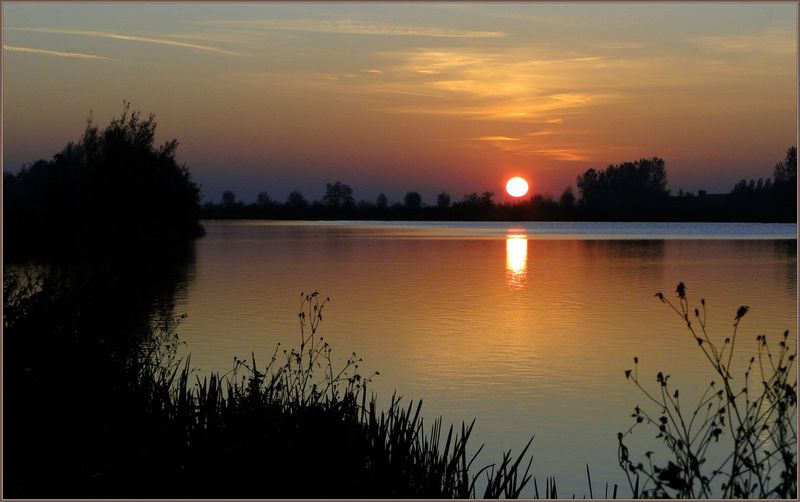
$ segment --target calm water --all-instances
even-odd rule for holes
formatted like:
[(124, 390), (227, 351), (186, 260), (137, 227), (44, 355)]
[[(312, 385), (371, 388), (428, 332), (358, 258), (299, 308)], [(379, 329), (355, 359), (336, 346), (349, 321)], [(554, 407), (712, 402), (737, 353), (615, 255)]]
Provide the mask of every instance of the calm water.
[[(712, 332), (720, 339), (729, 335), (735, 310), (743, 303), (751, 308), (740, 329), (741, 360), (747, 358), (755, 336), (763, 333), (775, 339), (787, 328), (795, 341), (797, 323), (796, 225), (544, 223), (325, 223), (205, 222), (209, 234), (196, 243), (196, 266), (178, 300), (177, 311), (189, 315), (179, 330), (200, 371), (231, 369), (233, 358), (251, 355), (266, 362), (277, 344), (296, 344), (299, 294), (316, 290), (332, 298), (321, 331), (342, 360), (353, 350), (364, 358), (366, 371), (380, 370), (372, 389), (385, 398), (395, 389), (408, 399), (424, 399), (427, 418), (442, 415), (451, 423), (477, 418), (473, 447), (486, 442), (481, 465), (498, 460), (502, 449), (518, 449), (534, 434), (534, 472), (539, 480), (556, 475), (561, 496), (588, 494), (584, 464), (590, 464), (596, 495), (606, 481), (623, 483), (616, 457), (616, 433), (629, 427), (632, 407), (644, 401), (623, 375), (634, 356), (640, 357), (640, 376), (652, 379), (662, 369), (688, 395), (703, 388), (711, 378), (702, 355), (675, 315), (652, 295), (659, 290), (671, 294), (679, 280), (686, 282), (691, 299), (706, 298)], [(653, 447), (651, 431), (643, 429), (637, 434), (641, 453)]]

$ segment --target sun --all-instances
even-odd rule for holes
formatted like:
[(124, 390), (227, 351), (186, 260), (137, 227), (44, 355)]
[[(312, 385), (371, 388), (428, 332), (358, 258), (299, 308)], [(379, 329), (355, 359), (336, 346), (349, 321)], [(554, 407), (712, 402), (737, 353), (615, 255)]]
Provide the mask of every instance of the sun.
[(528, 182), (524, 178), (518, 177), (512, 177), (506, 184), (506, 190), (509, 195), (513, 197), (522, 197), (528, 193), (529, 187)]

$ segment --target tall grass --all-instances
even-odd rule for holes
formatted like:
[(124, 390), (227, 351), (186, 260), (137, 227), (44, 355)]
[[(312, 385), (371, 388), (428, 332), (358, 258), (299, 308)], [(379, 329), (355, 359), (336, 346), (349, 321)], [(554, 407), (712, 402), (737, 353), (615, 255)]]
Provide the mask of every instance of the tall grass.
[[(718, 497), (797, 498), (797, 434), (795, 429), (797, 397), (796, 350), (788, 345), (789, 331), (785, 331), (774, 348), (768, 344), (766, 335), (756, 336), (757, 352), (750, 360), (742, 375), (733, 375), (733, 356), (740, 324), (750, 308), (742, 305), (735, 314), (731, 335), (720, 341), (709, 332), (705, 299), (701, 299), (699, 305), (691, 308), (686, 286), (679, 282), (674, 301), (657, 292), (656, 297), (670, 308), (685, 324), (688, 332), (707, 360), (715, 375), (698, 402), (692, 406), (681, 401), (680, 392), (669, 384), (670, 376), (659, 372), (656, 377), (656, 389), (648, 389), (639, 377), (638, 358), (634, 358), (634, 368), (624, 372), (650, 404), (647, 408), (636, 406), (633, 415), (636, 423), (624, 433), (619, 433), (618, 461), (627, 475), (634, 496), (698, 498)], [(656, 463), (654, 451), (645, 452), (645, 462), (634, 461), (624, 441), (639, 424), (654, 427), (668, 457), (665, 465)], [(722, 461), (709, 466), (709, 452), (716, 447), (722, 451)]]
[[(300, 336), (298, 348), (277, 349), (264, 367), (259, 367), (254, 357), (249, 361), (237, 360), (232, 371), (225, 375), (214, 374), (191, 383), (192, 373), (189, 362), (162, 357), (148, 372), (142, 373), (142, 387), (149, 390), (154, 408), (163, 412), (175, 435), (183, 438), (184, 458), (191, 459), (192, 483), (199, 487), (188, 491), (195, 496), (216, 492), (204, 477), (209, 466), (198, 465), (196, 458), (224, 458), (231, 436), (245, 449), (243, 460), (270, 473), (277, 483), (254, 492), (238, 491), (234, 485), (224, 496), (243, 494), (266, 496), (348, 496), (450, 498), (475, 498), (478, 476), (486, 476), (484, 498), (517, 498), (530, 478), (530, 459), (524, 471), (520, 469), (531, 444), (530, 440), (515, 458), (508, 451), (499, 462), (473, 472), (472, 467), (482, 447), (472, 454), (467, 447), (475, 422), (456, 429), (452, 425), (445, 431), (440, 417), (427, 430), (421, 415), (422, 402), (403, 404), (395, 394), (386, 410), (379, 410), (374, 396), (368, 396), (368, 385), (374, 375), (364, 376), (359, 372), (361, 360), (354, 353), (338, 368), (334, 362), (331, 348), (318, 331), (327, 302), (316, 293), (301, 296), (299, 319)], [(253, 457), (252, 443), (271, 448), (269, 454)], [(298, 469), (298, 465), (318, 465), (313, 470)]]
[(301, 295), (298, 344), (292, 349), (278, 346), (266, 364), (260, 366), (255, 359), (237, 360), (230, 372), (201, 377), (191, 369), (191, 360), (177, 357), (179, 340), (176, 330), (182, 318), (164, 314), (145, 324), (144, 332), (125, 340), (123, 326), (111, 337), (109, 325), (120, 315), (101, 301), (112, 296), (90, 287), (90, 293), (61, 280), (7, 275), (4, 279), (4, 335), (16, 358), (6, 366), (6, 432), (11, 436), (5, 445), (5, 495), (16, 497), (95, 497), (288, 498), (417, 497), (421, 498), (518, 497), (530, 479), (530, 440), (516, 456), (507, 451), (498, 463), (476, 469), (478, 453), (470, 447), (474, 423), (445, 427), (440, 418), (427, 425), (422, 417), (422, 402), (408, 402), (395, 395), (387, 408), (380, 410), (368, 387), (374, 374), (361, 374), (361, 359), (353, 353), (340, 365), (319, 330), (328, 301), (317, 294)]

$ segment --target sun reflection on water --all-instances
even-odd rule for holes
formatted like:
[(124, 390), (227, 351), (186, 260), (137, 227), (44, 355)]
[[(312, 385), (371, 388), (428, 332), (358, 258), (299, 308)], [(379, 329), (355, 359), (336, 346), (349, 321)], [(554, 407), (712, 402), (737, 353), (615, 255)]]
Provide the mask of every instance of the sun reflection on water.
[(509, 235), (506, 240), (506, 280), (510, 289), (520, 289), (524, 288), (527, 282), (527, 238), (522, 235)]

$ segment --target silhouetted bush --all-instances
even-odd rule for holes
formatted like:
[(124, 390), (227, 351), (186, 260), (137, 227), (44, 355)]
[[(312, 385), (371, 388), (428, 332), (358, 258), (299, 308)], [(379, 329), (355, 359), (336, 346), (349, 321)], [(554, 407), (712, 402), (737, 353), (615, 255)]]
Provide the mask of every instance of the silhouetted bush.
[(125, 102), (123, 113), (101, 131), (90, 120), (80, 140), (69, 143), (49, 161), (40, 160), (24, 167), (17, 175), (4, 174), (4, 220), (6, 236), (6, 250), (14, 251), (24, 246), (78, 247), (114, 242), (148, 239), (177, 240), (198, 237), (204, 233), (199, 221), (199, 188), (192, 180), (188, 168), (176, 162), (177, 140), (166, 141), (161, 147), (155, 144), (156, 123), (153, 114), (144, 119)]

